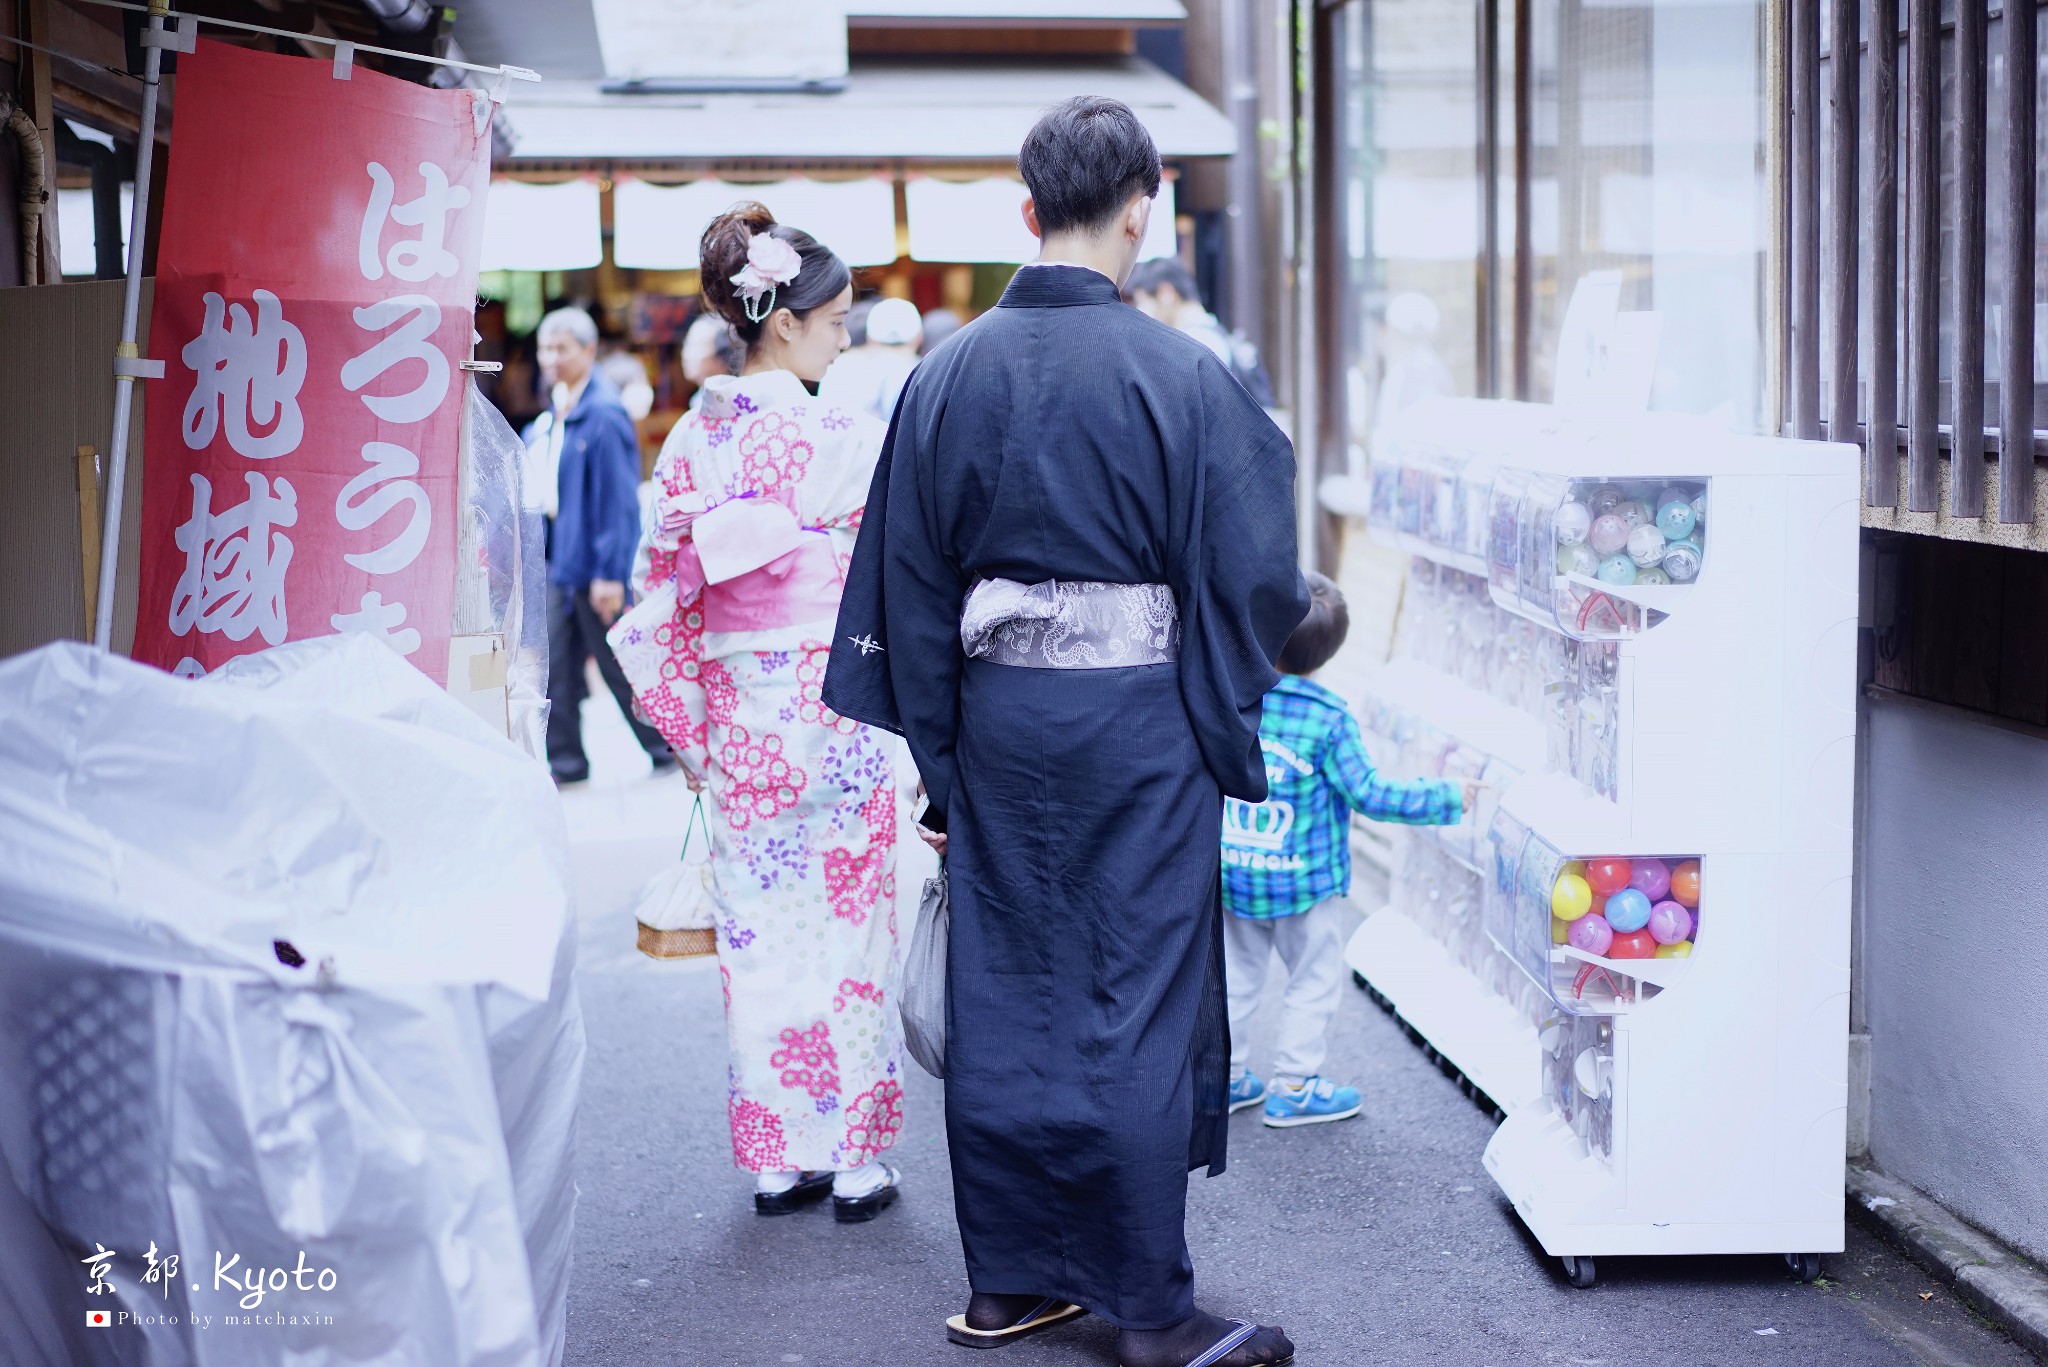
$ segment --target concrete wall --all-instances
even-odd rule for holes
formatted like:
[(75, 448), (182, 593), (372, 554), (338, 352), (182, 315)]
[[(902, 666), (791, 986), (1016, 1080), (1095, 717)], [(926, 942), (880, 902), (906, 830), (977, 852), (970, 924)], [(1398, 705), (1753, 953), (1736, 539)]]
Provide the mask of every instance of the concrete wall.
[(1954, 709), (1879, 696), (1868, 700), (1866, 801), (1860, 859), (1863, 1004), (1871, 1039), (1870, 1154), (1880, 1166), (2037, 1260), (2048, 1261), (2048, 740), (1985, 723)]

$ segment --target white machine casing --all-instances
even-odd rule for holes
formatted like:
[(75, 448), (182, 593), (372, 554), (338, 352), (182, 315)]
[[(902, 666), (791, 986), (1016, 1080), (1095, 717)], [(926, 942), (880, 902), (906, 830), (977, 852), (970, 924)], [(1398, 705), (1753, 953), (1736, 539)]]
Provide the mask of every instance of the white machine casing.
[[(1487, 1168), (1547, 1252), (1559, 1256), (1828, 1252), (1842, 1249), (1857, 626), (1858, 455), (1855, 447), (1732, 434), (1688, 415), (1579, 413), (1504, 402), (1439, 400), (1410, 411), (1396, 428), (1393, 449), (1454, 453), (1470, 469), (1586, 480), (1706, 484), (1702, 569), (1692, 584), (1617, 585), (1572, 576), (1573, 583), (1645, 609), (1641, 631), (1620, 636), (1614, 798), (1598, 794), (1570, 773), (1527, 765), (1529, 719), (1487, 697), (1429, 688), (1427, 666), (1398, 659), (1370, 689), (1430, 700), (1435, 725), (1474, 745), (1512, 745), (1522, 774), (1500, 796), (1500, 811), (1567, 859), (1685, 857), (1700, 859), (1699, 928), (1691, 957), (1609, 964), (1657, 990), (1598, 1007), (1542, 982), (1558, 1013), (1535, 1028), (1392, 909), (1368, 919), (1349, 948), (1350, 964), (1508, 1114), (1484, 1153)], [(1602, 1155), (1548, 1097), (1537, 1036), (1590, 1014), (1608, 1021), (1611, 1121)], [(1376, 523), (1374, 533), (1441, 564), (1472, 573), (1471, 547), (1447, 548)]]

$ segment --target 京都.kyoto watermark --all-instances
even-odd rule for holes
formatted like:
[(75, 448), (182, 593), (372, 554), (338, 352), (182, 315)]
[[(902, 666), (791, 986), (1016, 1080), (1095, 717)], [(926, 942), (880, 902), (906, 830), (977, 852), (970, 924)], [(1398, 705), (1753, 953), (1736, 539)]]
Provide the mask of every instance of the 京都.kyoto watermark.
[[(234, 1296), (241, 1313), (166, 1312), (159, 1314), (136, 1310), (88, 1308), (87, 1327), (106, 1328), (122, 1325), (186, 1324), (196, 1327), (263, 1325), (333, 1325), (334, 1317), (314, 1306), (284, 1303), (334, 1292), (340, 1283), (335, 1268), (311, 1264), (305, 1251), (299, 1249), (294, 1265), (263, 1266), (244, 1262), (241, 1253), (214, 1251), (210, 1287), (202, 1279), (188, 1282), (192, 1293), (210, 1291)], [(172, 1288), (180, 1275), (181, 1258), (177, 1253), (161, 1250), (152, 1240), (141, 1258), (143, 1266), (138, 1283), (145, 1289), (158, 1291), (168, 1307)], [(121, 1254), (95, 1241), (95, 1252), (80, 1260), (87, 1270), (86, 1294), (91, 1297), (119, 1296), (111, 1274)]]

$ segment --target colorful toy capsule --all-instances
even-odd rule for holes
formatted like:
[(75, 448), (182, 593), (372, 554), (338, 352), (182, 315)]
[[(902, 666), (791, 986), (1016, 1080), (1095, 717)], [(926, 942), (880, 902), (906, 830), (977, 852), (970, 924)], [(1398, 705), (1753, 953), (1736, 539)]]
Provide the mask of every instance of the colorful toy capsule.
[(1588, 881), (1596, 894), (1610, 896), (1628, 886), (1633, 864), (1629, 859), (1617, 857), (1607, 857), (1588, 860), (1586, 866)]
[(1605, 956), (1612, 959), (1648, 959), (1654, 957), (1658, 944), (1647, 930), (1638, 929), (1630, 932), (1616, 933)]
[(1626, 543), (1626, 553), (1632, 562), (1640, 569), (1656, 566), (1662, 561), (1668, 543), (1662, 531), (1655, 525), (1642, 525), (1632, 530)]
[(1583, 877), (1570, 873), (1561, 873), (1554, 885), (1551, 897), (1551, 910), (1554, 917), (1569, 922), (1583, 917), (1591, 910), (1592, 890)]
[(1589, 528), (1588, 543), (1597, 554), (1604, 557), (1619, 553), (1627, 543), (1631, 528), (1623, 518), (1613, 512), (1597, 515)]
[(1659, 564), (1639, 569), (1636, 582), (1640, 586), (1668, 586), (1671, 582), (1670, 576)]
[(1578, 923), (1564, 921), (1553, 915), (1550, 919), (1550, 936), (1552, 944), (1565, 944), (1568, 940), (1568, 933), (1571, 927)]
[(1660, 859), (1639, 859), (1633, 862), (1630, 885), (1640, 891), (1653, 902), (1663, 899), (1668, 893), (1671, 885), (1669, 866)]
[(1675, 901), (1665, 900), (1654, 904), (1646, 929), (1660, 945), (1675, 944), (1689, 939), (1693, 929), (1693, 918), (1691, 912)]
[(1585, 541), (1592, 522), (1593, 516), (1587, 505), (1576, 500), (1569, 500), (1560, 505), (1553, 516), (1553, 525), (1557, 543), (1562, 546), (1579, 544)]
[(1689, 538), (1672, 542), (1668, 546), (1661, 566), (1673, 583), (1688, 583), (1694, 581), (1700, 572), (1702, 551), (1698, 541)]
[(1653, 956), (1658, 959), (1669, 959), (1690, 958), (1694, 947), (1690, 940), (1676, 943), (1658, 945)]
[(1648, 504), (1639, 500), (1628, 500), (1619, 504), (1612, 510), (1615, 515), (1622, 518), (1632, 531), (1637, 528), (1649, 525), (1654, 521), (1654, 515)]
[(1602, 558), (1587, 544), (1580, 542), (1558, 546), (1556, 554), (1557, 571), (1561, 574), (1577, 574), (1590, 577), (1597, 573)]
[(1616, 935), (1609, 924), (1600, 914), (1589, 914), (1569, 923), (1567, 942), (1573, 947), (1594, 955), (1605, 955)]
[(1649, 898), (1636, 888), (1631, 887), (1622, 890), (1609, 898), (1604, 911), (1605, 918), (1615, 931), (1624, 934), (1641, 930), (1648, 922), (1652, 908)]
[(1701, 868), (1699, 860), (1687, 860), (1676, 865), (1671, 871), (1670, 896), (1685, 907), (1695, 908), (1699, 905)]
[(1697, 520), (1689, 501), (1675, 499), (1662, 505), (1656, 515), (1656, 525), (1667, 540), (1676, 542), (1689, 536), (1695, 528)]
[(1586, 497), (1585, 501), (1596, 520), (1600, 516), (1610, 511), (1627, 497), (1618, 486), (1611, 484), (1603, 484), (1598, 486)]
[(1618, 586), (1633, 585), (1637, 579), (1637, 566), (1626, 554), (1613, 554), (1600, 561), (1596, 574), (1601, 581)]

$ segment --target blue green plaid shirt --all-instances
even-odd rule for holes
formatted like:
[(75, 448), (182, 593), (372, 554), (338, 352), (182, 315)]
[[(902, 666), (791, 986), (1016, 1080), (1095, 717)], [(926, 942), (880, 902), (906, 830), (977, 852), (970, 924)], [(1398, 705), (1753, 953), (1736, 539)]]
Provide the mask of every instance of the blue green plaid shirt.
[(1351, 881), (1350, 812), (1378, 820), (1417, 825), (1453, 825), (1464, 817), (1460, 785), (1441, 780), (1391, 781), (1379, 777), (1363, 747), (1358, 728), (1338, 694), (1303, 677), (1285, 676), (1265, 697), (1260, 733), (1269, 787), (1267, 800), (1259, 805), (1226, 798), (1222, 850), (1224, 903), (1233, 914), (1255, 920), (1299, 915), (1327, 898), (1348, 893)]

